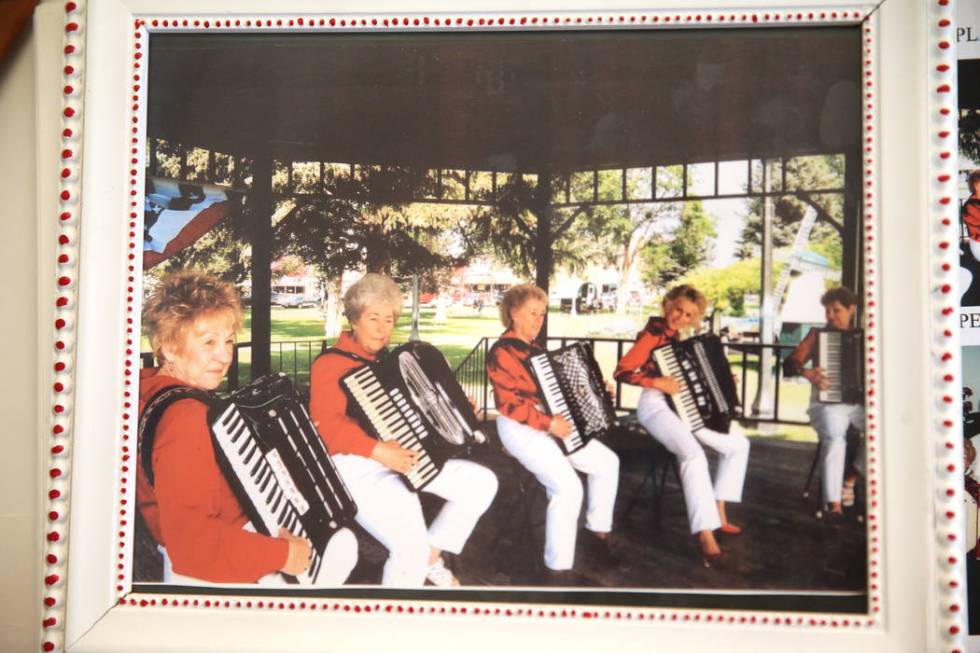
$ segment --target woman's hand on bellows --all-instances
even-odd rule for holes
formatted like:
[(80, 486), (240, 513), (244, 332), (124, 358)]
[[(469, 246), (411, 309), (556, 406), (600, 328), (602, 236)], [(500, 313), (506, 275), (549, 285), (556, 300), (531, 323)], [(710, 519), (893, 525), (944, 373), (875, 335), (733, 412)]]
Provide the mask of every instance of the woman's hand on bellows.
[(279, 528), (278, 538), (288, 541), (288, 553), (286, 563), (279, 571), (291, 575), (296, 576), (306, 571), (309, 567), (311, 563), (311, 547), (310, 543), (307, 539), (298, 537), (294, 535), (284, 528)]
[(552, 419), (549, 429), (549, 433), (563, 439), (568, 437), (571, 433), (571, 425), (562, 415), (555, 415)]
[(419, 452), (404, 448), (397, 441), (388, 441), (386, 442), (379, 442), (374, 448), (370, 457), (396, 472), (407, 474), (417, 463), (420, 455)]
[(667, 394), (672, 395), (680, 392), (681, 386), (675, 378), (671, 376), (661, 376), (653, 379), (651, 387), (659, 390)]
[(810, 369), (804, 370), (801, 374), (813, 385), (822, 390), (829, 388), (829, 382), (825, 375), (823, 368), (815, 367)]

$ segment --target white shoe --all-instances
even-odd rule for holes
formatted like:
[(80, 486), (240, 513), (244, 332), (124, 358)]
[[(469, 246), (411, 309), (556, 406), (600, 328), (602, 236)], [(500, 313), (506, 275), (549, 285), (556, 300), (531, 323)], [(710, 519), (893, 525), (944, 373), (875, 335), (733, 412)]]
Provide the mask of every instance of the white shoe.
[(442, 557), (439, 557), (436, 562), (429, 566), (426, 575), (426, 580), (436, 587), (457, 587), (460, 585), (459, 581), (449, 569), (445, 565)]

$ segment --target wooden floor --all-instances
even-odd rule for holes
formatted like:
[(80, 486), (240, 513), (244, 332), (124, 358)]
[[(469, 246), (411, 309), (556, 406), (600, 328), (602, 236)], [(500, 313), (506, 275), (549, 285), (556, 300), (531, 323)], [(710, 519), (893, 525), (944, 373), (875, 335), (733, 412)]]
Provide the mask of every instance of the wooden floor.
[[(817, 592), (863, 592), (866, 587), (866, 527), (855, 511), (836, 524), (816, 518), (817, 498), (804, 498), (802, 492), (816, 444), (753, 438), (743, 503), (732, 506), (730, 518), (745, 529), (740, 536), (719, 536), (722, 548), (731, 554), (724, 568), (705, 568), (689, 529), (681, 493), (669, 459), (658, 524), (651, 480), (647, 476), (653, 446), (647, 436), (625, 432), (610, 443), (621, 457), (621, 476), (614, 523), (615, 551), (622, 565), (611, 569), (598, 567), (579, 545), (574, 566), (584, 586), (603, 588), (645, 588), (695, 590), (763, 590)], [(464, 551), (451, 562), (464, 585), (509, 587), (540, 585), (545, 499), (543, 489), (514, 460), (489, 444), (474, 457), (497, 473), (500, 489), (492, 506), (478, 524)], [(359, 531), (360, 560), (349, 582), (357, 584), (378, 583), (385, 552), (369, 535)], [(422, 493), (427, 514), (435, 514), (441, 500)], [(530, 488), (529, 496), (521, 497), (519, 489), (521, 481)], [(818, 493), (818, 478), (813, 478), (811, 495)]]
[[(575, 562), (578, 586), (561, 601), (643, 605), (732, 605), (730, 597), (768, 595), (768, 602), (753, 597), (741, 604), (748, 608), (827, 611), (861, 611), (866, 609), (866, 527), (857, 510), (836, 522), (816, 518), (817, 498), (803, 498), (803, 487), (816, 444), (753, 437), (743, 503), (731, 507), (730, 518), (745, 529), (741, 536), (720, 536), (721, 545), (730, 555), (724, 567), (705, 568), (689, 530), (684, 505), (670, 457), (646, 435), (631, 431), (616, 434), (608, 443), (621, 457), (621, 475), (614, 527), (614, 551), (622, 561), (616, 568), (600, 568), (579, 545)], [(463, 553), (446, 558), (465, 586), (477, 591), (464, 592), (456, 599), (546, 601), (555, 597), (540, 591), (545, 501), (543, 489), (510, 457), (488, 443), (474, 457), (494, 471), (501, 487), (493, 504), (479, 522)], [(387, 591), (350, 586), (378, 585), (387, 552), (372, 537), (355, 525), (360, 557), (345, 589), (327, 593), (334, 596), (388, 595), (407, 599), (432, 597), (416, 591)], [(160, 581), (159, 556), (147, 536), (137, 534), (134, 583)], [(658, 523), (649, 472), (652, 453), (668, 470), (661, 500), (661, 517)], [(423, 506), (430, 520), (443, 500), (422, 492)], [(832, 602), (846, 595), (847, 608), (835, 603), (820, 604), (820, 595)], [(818, 478), (812, 479), (813, 495), (818, 491)], [(139, 587), (145, 591), (161, 591), (151, 585)], [(528, 488), (523, 496), (520, 491), (521, 482)], [(512, 592), (503, 596), (496, 588)]]

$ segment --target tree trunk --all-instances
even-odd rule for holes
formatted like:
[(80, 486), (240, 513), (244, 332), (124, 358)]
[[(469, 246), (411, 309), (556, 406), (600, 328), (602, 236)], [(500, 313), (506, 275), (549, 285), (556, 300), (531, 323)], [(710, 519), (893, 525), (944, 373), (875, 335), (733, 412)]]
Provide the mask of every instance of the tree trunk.
[(325, 321), (324, 328), (324, 337), (331, 339), (339, 337), (342, 327), (342, 303), (341, 298), (342, 280), (342, 276), (339, 276), (326, 281), (325, 286), (327, 293), (327, 298), (325, 303), (324, 314)]
[(616, 292), (616, 315), (625, 315), (627, 307), (628, 289), (627, 288), (635, 260), (635, 253), (632, 253), (631, 245), (633, 240), (632, 234), (630, 240), (627, 244), (624, 250), (622, 262), (618, 270), (618, 284)]

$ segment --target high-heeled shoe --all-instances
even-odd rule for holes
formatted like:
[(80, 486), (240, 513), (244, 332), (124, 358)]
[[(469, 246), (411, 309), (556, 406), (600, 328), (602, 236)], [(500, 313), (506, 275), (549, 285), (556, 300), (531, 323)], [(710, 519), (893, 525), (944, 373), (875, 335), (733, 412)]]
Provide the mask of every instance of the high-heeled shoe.
[(722, 569), (727, 568), (729, 557), (724, 551), (719, 551), (716, 553), (710, 553), (712, 554), (702, 552), (702, 560), (705, 568), (711, 568)]
[(733, 524), (726, 522), (719, 527), (719, 532), (729, 535), (738, 535), (742, 533), (742, 528)]

